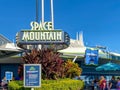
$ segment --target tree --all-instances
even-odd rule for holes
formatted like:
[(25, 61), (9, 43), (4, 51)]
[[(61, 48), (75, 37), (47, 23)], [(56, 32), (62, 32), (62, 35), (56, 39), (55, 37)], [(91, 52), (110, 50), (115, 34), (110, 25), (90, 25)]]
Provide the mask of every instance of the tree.
[(42, 50), (33, 49), (30, 53), (26, 52), (24, 56), (23, 55), (22, 59), (25, 64), (41, 64), (42, 68), (42, 78), (45, 79), (52, 79), (63, 78), (64, 76), (64, 61), (59, 57), (60, 53), (56, 52), (52, 49), (48, 49), (48, 48), (46, 49), (40, 49)]

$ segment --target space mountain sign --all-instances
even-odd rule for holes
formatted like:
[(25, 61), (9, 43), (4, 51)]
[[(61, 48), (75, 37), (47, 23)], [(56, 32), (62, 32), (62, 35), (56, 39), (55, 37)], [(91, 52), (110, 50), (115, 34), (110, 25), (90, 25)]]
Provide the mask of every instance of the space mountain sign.
[(32, 22), (30, 23), (31, 29), (32, 30), (22, 30), (16, 34), (16, 40), (17, 44), (23, 44), (21, 45), (26, 44), (51, 44), (49, 43), (58, 44), (69, 44), (70, 40), (70, 38), (68, 34), (68, 33), (65, 32), (61, 30), (53, 30), (52, 27), (52, 22), (48, 22), (40, 23), (42, 22), (38, 23), (36, 22)]

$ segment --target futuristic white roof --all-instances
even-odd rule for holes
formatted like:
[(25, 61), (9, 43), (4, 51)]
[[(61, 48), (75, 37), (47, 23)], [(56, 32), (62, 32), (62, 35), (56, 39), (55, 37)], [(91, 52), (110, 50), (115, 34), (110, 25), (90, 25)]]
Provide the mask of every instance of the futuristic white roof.
[(11, 56), (21, 53), (23, 50), (16, 46), (14, 45), (16, 44), (11, 43), (7, 43), (1, 46), (0, 47), (0, 58), (7, 57), (7, 56)]
[[(85, 52), (86, 48), (90, 48), (92, 47), (88, 47), (84, 46), (83, 38), (83, 34), (81, 33), (78, 35), (77, 33), (77, 40), (70, 39), (70, 44), (68, 48), (62, 50), (58, 50), (58, 52), (62, 53), (63, 55), (72, 56), (84, 56), (85, 54)], [(108, 58), (108, 54), (115, 55), (116, 56), (120, 56), (120, 54), (111, 52), (107, 52), (100, 49), (99, 50), (99, 57)]]
[(77, 33), (77, 40), (70, 39), (70, 44), (68, 48), (62, 50), (58, 50), (58, 52), (63, 53), (63, 55), (81, 55), (79, 54), (83, 55), (82, 54), (84, 55), (86, 48), (84, 45), (83, 38), (83, 36), (81, 32), (79, 35)]
[(7, 38), (0, 34), (0, 58), (2, 58), (14, 55), (18, 54), (23, 51), (22, 49), (18, 47), (13, 43), (7, 39)]

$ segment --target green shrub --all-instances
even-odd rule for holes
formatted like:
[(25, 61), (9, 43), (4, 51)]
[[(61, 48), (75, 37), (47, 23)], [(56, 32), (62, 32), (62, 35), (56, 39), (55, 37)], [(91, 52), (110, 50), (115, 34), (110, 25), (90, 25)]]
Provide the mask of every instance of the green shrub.
[(24, 89), (23, 85), (23, 81), (13, 81), (9, 82), (8, 86), (9, 90), (30, 90), (30, 88), (28, 88)]
[(66, 78), (74, 78), (76, 76), (80, 76), (82, 71), (82, 70), (77, 63), (72, 62), (74, 61), (68, 60), (65, 62), (65, 74)]
[[(34, 90), (79, 90), (83, 88), (84, 84), (84, 82), (80, 80), (66, 79), (61, 79), (59, 80), (42, 80), (41, 85), (41, 87), (39, 88), (34, 88)], [(9, 90), (30, 90), (30, 88), (24, 88), (23, 85), (23, 81), (11, 81), (8, 86)]]

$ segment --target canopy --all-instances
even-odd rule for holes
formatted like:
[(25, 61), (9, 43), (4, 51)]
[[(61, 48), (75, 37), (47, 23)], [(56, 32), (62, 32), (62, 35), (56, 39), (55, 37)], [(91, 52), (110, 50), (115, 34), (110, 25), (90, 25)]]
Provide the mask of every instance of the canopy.
[(1, 58), (14, 55), (18, 54), (24, 51), (23, 50), (23, 49), (20, 48), (14, 45), (16, 44), (12, 43), (7, 43), (5, 44), (0, 46), (0, 58)]
[(97, 67), (96, 70), (97, 71), (115, 71), (120, 70), (120, 65), (118, 64), (113, 63), (109, 62), (110, 63), (107, 63)]

